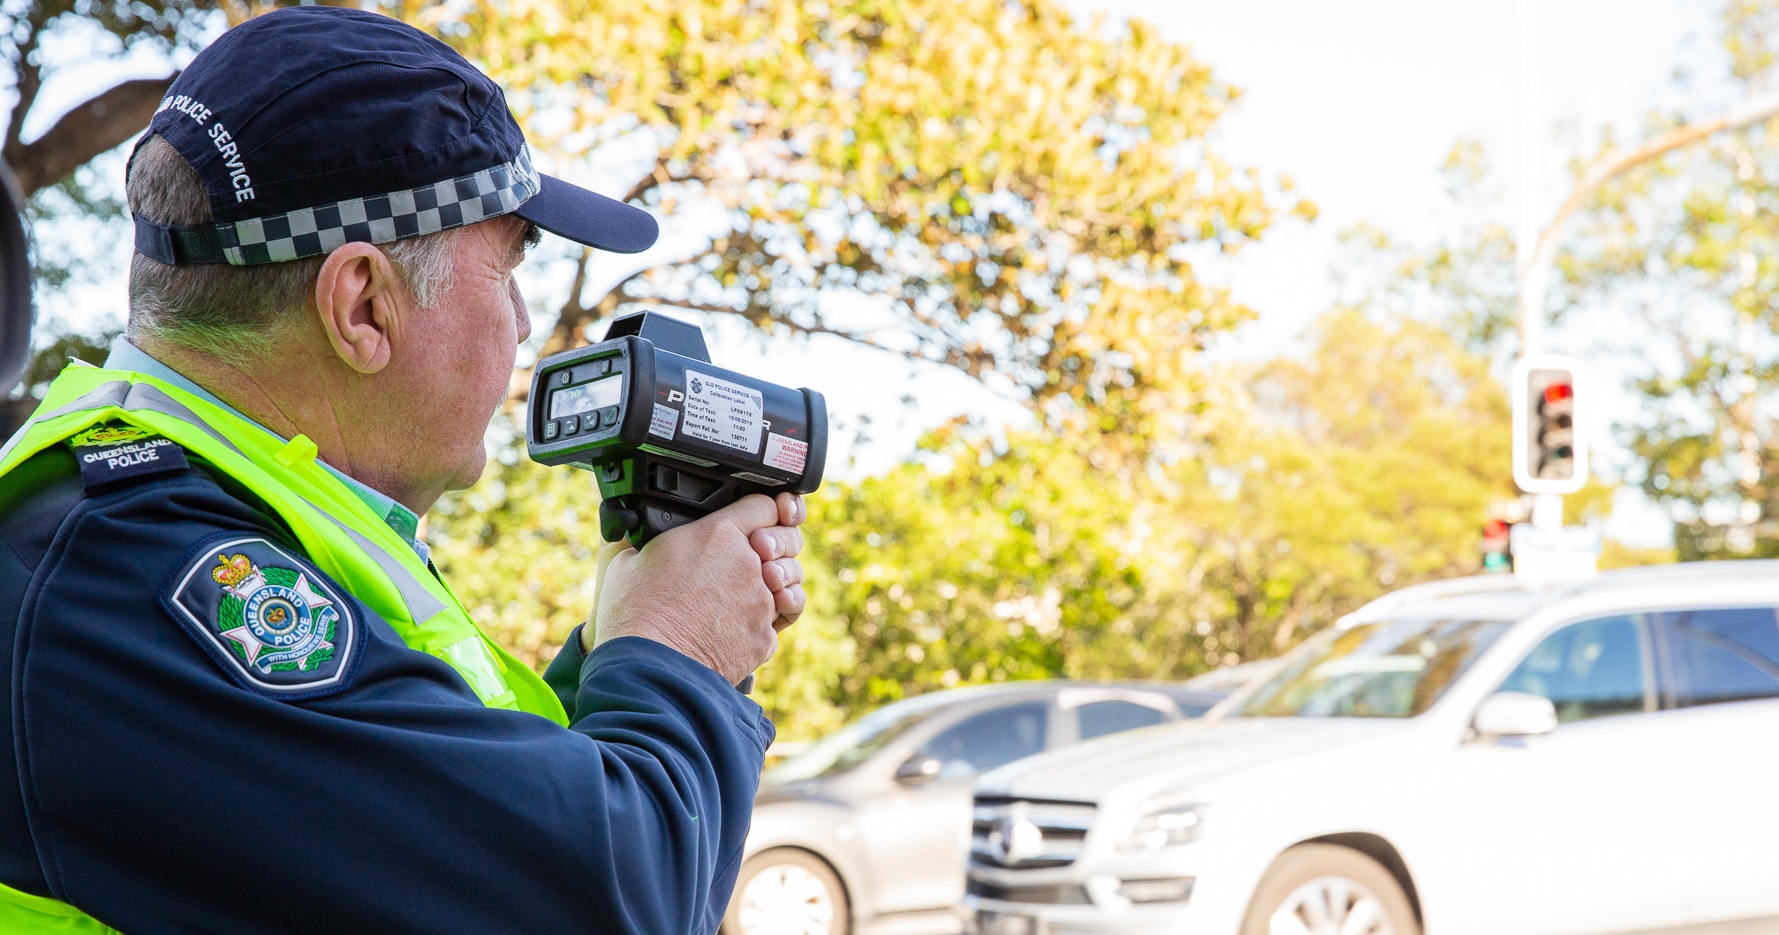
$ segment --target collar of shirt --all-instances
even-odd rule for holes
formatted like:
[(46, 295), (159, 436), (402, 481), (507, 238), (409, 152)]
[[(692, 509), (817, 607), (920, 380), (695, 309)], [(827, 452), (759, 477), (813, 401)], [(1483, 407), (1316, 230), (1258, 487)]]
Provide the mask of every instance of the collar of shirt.
[[(223, 409), (275, 437), (281, 437), (128, 341), (126, 337), (119, 335), (113, 342), (104, 366), (109, 369), (139, 372), (171, 384)], [(323, 461), (317, 461), (341, 481), (392, 529), (417, 552), (423, 561), (429, 561), (430, 549), (418, 537), (418, 517), (403, 504), (356, 480)]]

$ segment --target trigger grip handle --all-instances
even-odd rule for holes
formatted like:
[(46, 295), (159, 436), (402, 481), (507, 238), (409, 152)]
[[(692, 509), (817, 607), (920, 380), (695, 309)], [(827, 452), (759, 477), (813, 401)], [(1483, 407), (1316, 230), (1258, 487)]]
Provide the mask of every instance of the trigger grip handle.
[(623, 539), (633, 530), (642, 525), (642, 516), (636, 511), (623, 506), (612, 499), (601, 500), (599, 511), (599, 521), (601, 536), (605, 541), (614, 543)]

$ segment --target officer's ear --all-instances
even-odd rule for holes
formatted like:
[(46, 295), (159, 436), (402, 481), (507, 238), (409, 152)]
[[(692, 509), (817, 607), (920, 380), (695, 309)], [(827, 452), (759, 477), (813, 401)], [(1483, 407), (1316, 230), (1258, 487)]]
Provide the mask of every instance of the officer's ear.
[(370, 374), (381, 371), (391, 359), (394, 344), (406, 323), (402, 314), (408, 307), (406, 286), (387, 254), (372, 244), (352, 241), (335, 249), (326, 257), (317, 276), (314, 297), (319, 323), (337, 355), (356, 372)]

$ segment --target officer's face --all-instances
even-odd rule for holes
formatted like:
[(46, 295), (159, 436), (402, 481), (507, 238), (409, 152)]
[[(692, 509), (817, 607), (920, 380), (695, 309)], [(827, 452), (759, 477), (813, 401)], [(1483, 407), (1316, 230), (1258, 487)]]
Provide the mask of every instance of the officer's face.
[(530, 336), (530, 318), (512, 273), (524, 258), (530, 224), (510, 214), (464, 228), (455, 241), (455, 271), (451, 290), (431, 309), (422, 310), (415, 318), (424, 366), (414, 373), (417, 384), (411, 413), (421, 431), (414, 441), (427, 468), (438, 473), (443, 489), (458, 489), (472, 485), (483, 471), (485, 456), (483, 438), (490, 419), (506, 397), (511, 381), (517, 346)]

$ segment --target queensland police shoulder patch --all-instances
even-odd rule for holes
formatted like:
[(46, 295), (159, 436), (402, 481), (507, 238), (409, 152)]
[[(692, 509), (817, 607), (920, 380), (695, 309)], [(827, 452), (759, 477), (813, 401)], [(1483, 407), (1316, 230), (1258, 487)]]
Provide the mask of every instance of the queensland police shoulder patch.
[(286, 697), (305, 697), (341, 689), (349, 678), (360, 639), (351, 605), (311, 565), (263, 538), (226, 534), (209, 539), (168, 582), (163, 601), (170, 613), (216, 656), (225, 661), (224, 668), (246, 687)]
[(81, 431), (67, 440), (79, 466), (84, 487), (91, 488), (121, 480), (148, 475), (185, 470), (189, 467), (183, 449), (170, 440), (148, 430), (125, 424), (107, 423)]

